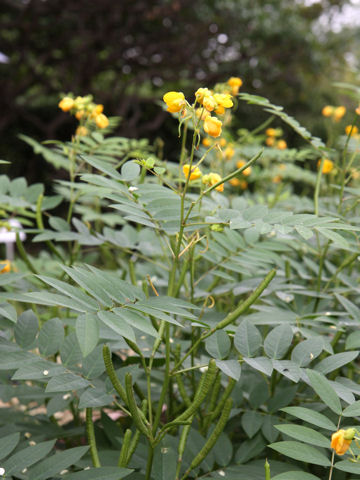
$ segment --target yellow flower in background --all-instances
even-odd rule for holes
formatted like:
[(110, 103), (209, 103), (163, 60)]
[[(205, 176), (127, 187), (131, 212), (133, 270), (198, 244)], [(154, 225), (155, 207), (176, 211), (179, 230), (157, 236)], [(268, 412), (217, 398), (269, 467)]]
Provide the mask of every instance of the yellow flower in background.
[(97, 104), (94, 109), (93, 112), (94, 113), (98, 115), (99, 114), (103, 113), (104, 107), (102, 104)]
[[(324, 161), (322, 169), (322, 173), (324, 174), (328, 174), (329, 173), (333, 170), (334, 166), (333, 162), (329, 159), (325, 158)], [(321, 163), (321, 159), (320, 159), (317, 164), (317, 167), (320, 168)]]
[(333, 115), (334, 111), (334, 107), (332, 106), (326, 105), (328, 106), (324, 106), (322, 110), (322, 115), (325, 117), (329, 117)]
[(343, 116), (345, 115), (346, 111), (346, 107), (344, 106), (338, 106), (340, 107), (336, 107), (334, 111), (334, 120), (336, 121), (340, 121)]
[(280, 175), (277, 175), (272, 178), (272, 183), (277, 184), (281, 182), (282, 178)]
[(265, 134), (270, 137), (274, 137), (278, 136), (278, 132), (279, 133), (277, 129), (272, 128), (268, 128), (267, 130), (266, 128)]
[(80, 110), (76, 112), (75, 117), (79, 120), (84, 116), (85, 112), (84, 110)]
[(0, 261), (0, 264), (2, 264), (2, 269), (0, 270), (0, 274), (7, 273), (9, 273), (11, 270), (11, 264), (10, 260), (5, 259)]
[(271, 147), (274, 146), (275, 142), (275, 137), (267, 137), (265, 142), (267, 146)]
[(171, 91), (166, 93), (163, 97), (163, 101), (166, 103), (167, 107), (167, 111), (171, 113), (176, 113), (183, 109), (186, 103), (185, 100), (184, 93), (180, 92)]
[(74, 99), (73, 99), (70, 97), (64, 97), (59, 103), (58, 105), (61, 110), (65, 112), (67, 112), (71, 110), (74, 106)]
[(279, 140), (276, 145), (276, 147), (281, 150), (282, 150), (287, 148), (287, 144), (285, 140)]
[(199, 88), (195, 93), (195, 97), (197, 102), (201, 104), (203, 104), (203, 101), (205, 97), (210, 96), (212, 95), (210, 90), (207, 88)]
[(355, 113), (358, 115), (360, 115), (360, 105), (355, 109)]
[[(203, 176), (202, 180), (203, 184), (205, 184), (209, 186), (212, 186), (221, 181), (221, 177), (219, 174), (211, 172), (212, 173)], [(224, 189), (224, 184), (219, 184), (215, 189), (220, 192), (222, 192)]]
[(204, 120), (206, 117), (210, 115), (209, 111), (208, 111), (205, 109), (201, 108), (197, 108), (195, 111), (196, 117), (201, 119), (199, 120)]
[(202, 144), (206, 147), (210, 147), (212, 142), (210, 141), (212, 140), (207, 137), (202, 140)]
[(330, 447), (335, 450), (336, 453), (341, 456), (345, 454), (349, 448), (354, 437), (356, 432), (353, 428), (346, 429), (348, 430), (341, 429), (336, 432), (332, 434)]
[[(202, 175), (202, 173), (199, 167), (191, 167), (191, 171), (189, 180), (191, 181), (194, 180), (199, 179)], [(189, 164), (185, 164), (182, 169), (185, 177), (188, 178), (189, 173), (190, 169), (190, 165)]]
[(241, 185), (241, 181), (237, 178), (235, 177), (231, 179), (230, 178), (229, 182), (232, 186), (237, 187), (239, 187)]
[[(243, 175), (248, 176), (251, 174), (252, 170), (251, 165), (244, 170), (242, 172)], [(239, 160), (236, 164), (237, 168), (239, 168), (243, 167), (246, 163), (246, 161), (244, 160)]]
[(98, 115), (97, 115), (95, 119), (96, 125), (100, 128), (102, 129), (107, 127), (109, 125), (109, 121), (107, 117), (103, 114), (102, 113)]
[(223, 147), (225, 146), (227, 142), (225, 138), (221, 138), (218, 140), (218, 144), (222, 147)]
[(213, 137), (218, 137), (221, 135), (222, 131), (222, 122), (218, 119), (215, 117), (209, 116), (205, 118), (204, 125), (204, 131), (208, 134)]
[(225, 149), (224, 154), (226, 160), (229, 160), (234, 156), (235, 152), (234, 148), (230, 145)]
[(352, 136), (357, 134), (358, 132), (359, 131), (357, 126), (353, 125), (349, 125), (345, 127), (345, 132), (347, 136), (350, 135)]
[(239, 90), (243, 83), (243, 81), (238, 77), (230, 77), (227, 83), (231, 88), (231, 92), (233, 96), (237, 95)]
[(235, 178), (230, 179), (229, 182), (233, 187), (239, 187), (243, 190), (247, 189), (248, 185), (247, 181), (243, 179), (241, 180), (235, 177)]
[(88, 134), (89, 133), (87, 128), (83, 126), (78, 126), (75, 132), (75, 134), (78, 136), (87, 136)]

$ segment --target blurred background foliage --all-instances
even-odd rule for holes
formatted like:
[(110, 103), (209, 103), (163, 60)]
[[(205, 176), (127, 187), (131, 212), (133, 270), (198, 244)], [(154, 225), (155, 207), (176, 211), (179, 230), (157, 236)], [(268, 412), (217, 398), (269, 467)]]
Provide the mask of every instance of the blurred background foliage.
[[(296, 118), (317, 135), (324, 134), (321, 108), (326, 104), (338, 105), (341, 99), (332, 84), (336, 81), (356, 81), (359, 68), (359, 27), (331, 28), (332, 22), (351, 2), (347, 0), (306, 1), (296, 0), (123, 0), (119, 1), (57, 0), (2, 0), (0, 38), (2, 91), (0, 97), (1, 158), (13, 161), (7, 172), (12, 176), (25, 175), (30, 181), (45, 180), (50, 171), (17, 136), (22, 132), (39, 140), (53, 139), (68, 140), (75, 129), (75, 119), (57, 109), (60, 93), (72, 92), (76, 95), (93, 94), (96, 102), (104, 104), (106, 115), (122, 117), (115, 134), (129, 137), (146, 137), (153, 141), (157, 139), (161, 127), (161, 138), (167, 146), (166, 155), (171, 156), (178, 145), (174, 146), (174, 133), (176, 126), (160, 106), (163, 93), (169, 90), (181, 90), (190, 98), (199, 86), (209, 86), (233, 76), (240, 76), (244, 81), (243, 91), (268, 97), (275, 104), (283, 105), (288, 113)], [(260, 111), (250, 106), (241, 105), (235, 124), (239, 129), (256, 127), (263, 118)]]

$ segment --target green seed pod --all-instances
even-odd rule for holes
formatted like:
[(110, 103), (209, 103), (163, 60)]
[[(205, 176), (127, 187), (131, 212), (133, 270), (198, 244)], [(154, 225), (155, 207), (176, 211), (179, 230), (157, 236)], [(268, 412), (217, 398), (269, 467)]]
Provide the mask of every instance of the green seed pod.
[(146, 437), (150, 439), (150, 432), (143, 421), (136, 403), (133, 389), (132, 384), (132, 377), (130, 373), (126, 373), (125, 378), (126, 391), (128, 407), (135, 425), (141, 433), (143, 433)]
[(112, 362), (110, 349), (109, 349), (108, 345), (104, 345), (103, 348), (103, 354), (104, 362), (106, 369), (108, 375), (113, 386), (117, 392), (124, 403), (127, 404), (127, 396), (125, 391), (118, 379)]
[(214, 359), (210, 359), (207, 371), (203, 375), (193, 401), (191, 405), (178, 417), (174, 420), (177, 422), (186, 420), (195, 413), (205, 398), (213, 384), (217, 371), (217, 367)]
[[(126, 461), (126, 465), (128, 465), (137, 447), (140, 437), (140, 432), (137, 428), (133, 437), (130, 444)], [(147, 401), (145, 398), (142, 402), (142, 404), (141, 411), (145, 418), (145, 416), (147, 412)]]
[(267, 458), (265, 464), (265, 480), (271, 480), (270, 465), (268, 462)]
[(190, 430), (192, 421), (193, 421), (194, 416), (191, 416), (189, 420), (190, 424), (183, 427), (180, 437), (178, 448), (178, 463), (182, 461), (183, 452), (184, 453), (187, 440)]
[(207, 440), (203, 447), (193, 460), (190, 465), (184, 477), (186, 477), (190, 471), (200, 465), (207, 456), (215, 444), (226, 425), (228, 419), (231, 411), (233, 401), (230, 397), (225, 403), (221, 416), (213, 431)]
[(92, 418), (92, 408), (88, 407), (87, 409), (86, 407), (86, 429), (88, 440), (90, 447), (90, 452), (93, 464), (93, 466), (97, 468), (101, 466), (98, 454), (94, 429), (94, 424)]
[(132, 435), (131, 429), (127, 429), (125, 432), (124, 438), (118, 462), (118, 466), (121, 467), (126, 467), (129, 454), (130, 443)]
[(179, 375), (176, 375), (176, 379), (179, 391), (182, 398), (182, 399), (187, 407), (190, 407), (191, 403), (191, 400), (187, 393), (182, 379), (181, 374), (177, 374)]
[(210, 416), (210, 421), (209, 423), (213, 422), (215, 418), (219, 415), (223, 408), (226, 402), (235, 386), (236, 382), (236, 380), (230, 377), (229, 382), (222, 395), (217, 405), (217, 406), (213, 412)]
[(209, 404), (208, 412), (207, 417), (206, 417), (204, 422), (204, 426), (206, 430), (209, 426), (211, 421), (211, 416), (214, 411), (215, 410), (221, 386), (221, 376), (218, 371), (211, 394)]

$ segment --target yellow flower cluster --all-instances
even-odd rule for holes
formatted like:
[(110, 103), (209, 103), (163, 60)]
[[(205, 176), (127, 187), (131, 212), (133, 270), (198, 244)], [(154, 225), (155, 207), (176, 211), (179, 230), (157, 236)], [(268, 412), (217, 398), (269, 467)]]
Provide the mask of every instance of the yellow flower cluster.
[[(220, 136), (222, 132), (222, 121), (211, 114), (224, 115), (227, 109), (233, 107), (232, 95), (237, 95), (239, 89), (242, 84), (242, 80), (238, 77), (231, 77), (228, 81), (226, 86), (221, 93), (212, 91), (204, 87), (199, 88), (195, 93), (195, 103), (191, 106), (186, 100), (183, 92), (171, 91), (164, 94), (163, 99), (166, 104), (168, 113), (179, 113), (183, 116), (190, 112), (195, 112), (196, 117), (203, 122), (203, 129), (211, 137), (216, 138)], [(195, 108), (196, 104), (200, 105), (200, 108)]]
[(92, 124), (101, 129), (108, 127), (109, 121), (107, 117), (103, 112), (103, 105), (99, 104), (95, 104), (92, 100), (92, 96), (88, 95), (84, 97), (79, 96), (75, 98), (69, 95), (62, 98), (58, 105), (61, 110), (65, 112), (69, 112), (75, 115), (76, 119), (80, 121), (80, 125), (76, 131), (76, 136), (85, 136), (89, 133), (88, 127)]
[(282, 135), (282, 133), (281, 129), (267, 128), (269, 129), (266, 129), (265, 133), (267, 137), (265, 141), (266, 145), (270, 147), (274, 147), (278, 149), (282, 150), (287, 148), (287, 144), (285, 140), (281, 139), (277, 139)]
[(344, 106), (340, 106), (336, 107), (328, 105), (322, 108), (322, 115), (327, 118), (331, 117), (334, 121), (338, 122), (342, 119), (346, 112), (346, 107)]

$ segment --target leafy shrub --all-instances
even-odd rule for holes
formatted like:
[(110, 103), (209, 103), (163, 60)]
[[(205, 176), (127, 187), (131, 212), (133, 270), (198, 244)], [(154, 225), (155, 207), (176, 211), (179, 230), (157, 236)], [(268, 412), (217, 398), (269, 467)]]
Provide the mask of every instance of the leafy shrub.
[[(69, 179), (54, 182), (54, 194), (45, 195), (42, 184), (28, 186), (23, 178), (0, 177), (0, 194), (4, 228), (11, 229), (9, 218), (18, 220), (33, 242), (25, 247), (18, 231), (16, 236), (17, 252), (15, 261), (4, 263), (0, 280), (2, 289), (0, 354), (1, 380), (1, 472), (6, 476), (25, 480), (68, 479), (182, 479), (203, 476), (228, 479), (307, 480), (322, 478), (343, 479), (343, 472), (360, 473), (357, 423), (360, 415), (357, 359), (360, 348), (357, 264), (359, 232), (357, 170), (359, 141), (354, 120), (342, 135), (345, 111), (330, 107), (325, 112), (330, 135), (327, 146), (267, 99), (238, 92), (242, 82), (233, 78), (213, 90), (197, 89), (194, 103), (189, 103), (181, 92), (169, 92), (164, 97), (168, 110), (178, 121), (182, 147), (178, 165), (158, 158), (147, 142), (108, 136), (112, 124), (89, 97), (69, 97), (59, 107), (77, 116), (81, 127), (69, 142), (45, 146), (23, 136), (50, 164), (68, 171)], [(253, 131), (230, 132), (231, 112), (242, 100), (269, 112), (269, 119)], [(269, 127), (276, 118), (288, 124), (308, 143), (301, 149), (288, 148), (281, 127)], [(347, 86), (359, 100), (360, 89)]]

